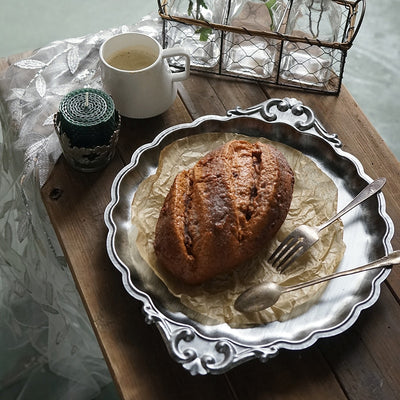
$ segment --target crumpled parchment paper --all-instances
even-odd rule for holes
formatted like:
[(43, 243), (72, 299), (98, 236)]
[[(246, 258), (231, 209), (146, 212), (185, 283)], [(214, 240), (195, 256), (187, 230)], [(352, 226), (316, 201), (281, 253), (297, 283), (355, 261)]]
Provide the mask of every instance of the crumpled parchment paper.
[[(320, 240), (304, 255), (282, 274), (278, 273), (267, 261), (270, 254), (289, 233), (300, 224), (319, 225), (337, 212), (337, 188), (331, 179), (310, 159), (297, 150), (278, 142), (273, 142), (261, 137), (252, 137), (231, 133), (205, 133), (184, 138), (169, 145), (161, 153), (157, 172), (143, 181), (138, 188), (132, 204), (132, 222), (137, 228), (136, 246), (140, 254), (154, 272), (165, 284), (170, 292), (179, 299), (182, 304), (199, 315), (218, 323), (227, 323), (234, 327), (242, 327), (286, 319), (305, 311), (316, 301), (326, 284), (321, 284), (284, 294), (274, 306), (261, 312), (241, 313), (234, 309), (234, 301), (242, 292), (251, 286), (264, 281), (272, 281), (282, 285), (290, 285), (310, 280), (334, 272), (342, 259), (345, 249), (342, 224), (339, 220), (323, 231)], [(155, 233), (155, 228), (162, 205), (176, 175), (182, 170), (191, 168), (200, 158), (213, 149), (233, 139), (240, 139), (252, 142), (259, 141), (271, 144), (282, 152), (295, 173), (295, 183), (292, 202), (287, 218), (274, 239), (265, 245), (265, 250), (244, 265), (231, 273), (219, 276), (208, 282), (194, 287), (185, 285), (158, 268), (153, 246)]]

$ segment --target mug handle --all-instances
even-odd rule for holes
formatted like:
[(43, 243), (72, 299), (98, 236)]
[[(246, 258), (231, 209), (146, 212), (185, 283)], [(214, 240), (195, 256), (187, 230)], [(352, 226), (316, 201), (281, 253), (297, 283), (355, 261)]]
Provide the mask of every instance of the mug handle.
[(185, 71), (172, 73), (172, 80), (173, 82), (186, 80), (189, 77), (190, 73), (190, 56), (188, 52), (183, 48), (179, 47), (174, 47), (176, 48), (171, 48), (163, 49), (162, 52), (162, 59), (179, 56), (183, 56), (185, 59), (185, 66), (184, 70)]

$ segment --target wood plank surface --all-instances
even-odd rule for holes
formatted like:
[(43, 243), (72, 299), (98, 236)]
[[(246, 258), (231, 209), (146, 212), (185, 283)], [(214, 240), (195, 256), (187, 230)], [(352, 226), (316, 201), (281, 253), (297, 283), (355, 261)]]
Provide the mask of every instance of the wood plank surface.
[[(179, 96), (173, 106), (161, 116), (146, 120), (124, 119), (117, 154), (107, 168), (95, 174), (85, 174), (72, 170), (61, 156), (42, 190), (43, 200), (60, 242), (108, 365), (122, 399), (277, 399), (281, 400), (338, 399), (360, 400), (397, 399), (400, 392), (400, 375), (398, 369), (400, 362), (400, 270), (394, 269), (382, 287), (381, 296), (374, 306), (362, 312), (355, 325), (340, 335), (319, 341), (310, 348), (300, 351), (281, 351), (279, 355), (265, 363), (255, 360), (237, 367), (225, 374), (216, 376), (192, 376), (170, 357), (156, 327), (145, 323), (140, 304), (128, 295), (123, 287), (120, 274), (109, 261), (105, 247), (107, 230), (103, 220), (104, 210), (110, 199), (110, 188), (116, 174), (126, 164), (137, 147), (152, 140), (155, 135), (167, 127), (209, 114), (225, 114), (228, 109), (251, 106), (273, 97), (295, 97), (312, 108), (327, 130), (338, 134), (344, 149), (362, 160), (366, 173), (372, 177), (385, 176), (388, 180), (384, 190), (388, 212), (395, 224), (395, 230), (400, 226), (400, 164), (344, 87), (338, 97), (311, 94), (274, 88), (253, 83), (193, 75), (189, 80), (179, 84)], [(400, 238), (397, 234), (392, 242), (394, 248), (400, 249)], [(2, 60), (0, 67), (10, 62)]]
[[(283, 351), (275, 358), (263, 364), (256, 360), (240, 366), (221, 376), (192, 377), (170, 358), (156, 329), (145, 325), (137, 302), (124, 293), (120, 277), (110, 264), (105, 253), (104, 245), (106, 233), (102, 214), (107, 203), (113, 177), (139, 145), (148, 142), (158, 133), (167, 127), (177, 123), (187, 122), (206, 114), (225, 114), (226, 110), (239, 106), (245, 108), (259, 103), (270, 97), (296, 97), (311, 107), (328, 130), (339, 133), (345, 148), (364, 161), (366, 172), (373, 177), (384, 176), (390, 177), (387, 190), (388, 208), (397, 222), (400, 217), (399, 206), (394, 203), (399, 183), (391, 178), (400, 171), (397, 161), (363, 115), (345, 88), (338, 98), (283, 91), (241, 81), (237, 82), (207, 77), (193, 76), (189, 80), (179, 85), (179, 97), (172, 108), (162, 116), (146, 121), (124, 119), (119, 148), (119, 155), (107, 169), (92, 178), (70, 170), (61, 158), (42, 191), (45, 204), (56, 229), (97, 335), (123, 399), (153, 399), (216, 398), (237, 399), (247, 398), (268, 399), (376, 399), (395, 399), (400, 384), (393, 366), (398, 362), (399, 352), (390, 352), (389, 348), (399, 348), (399, 335), (391, 335), (384, 346), (376, 340), (390, 330), (397, 331), (400, 326), (398, 302), (386, 285), (382, 289), (382, 297), (372, 309), (365, 312), (356, 324), (341, 336), (322, 340), (311, 348), (299, 352)], [(63, 196), (56, 201), (49, 201), (49, 194), (57, 186), (63, 186)], [(391, 284), (395, 293), (399, 293), (396, 276)], [(81, 221), (78, 232), (73, 229), (77, 221)], [(83, 237), (91, 238), (89, 249)], [(90, 194), (87, 188), (91, 183)]]

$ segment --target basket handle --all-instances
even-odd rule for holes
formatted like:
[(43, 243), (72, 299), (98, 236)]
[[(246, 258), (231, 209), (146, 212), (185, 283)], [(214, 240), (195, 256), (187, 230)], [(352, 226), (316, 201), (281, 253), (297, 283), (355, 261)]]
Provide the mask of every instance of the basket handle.
[(361, 3), (361, 13), (359, 19), (358, 17), (357, 25), (354, 29), (353, 33), (349, 41), (349, 44), (352, 45), (359, 31), (365, 15), (366, 5), (366, 0), (356, 0), (355, 3), (354, 10), (356, 10), (356, 13), (360, 12), (359, 9)]
[(157, 0), (159, 12), (159, 14), (164, 14), (165, 12), (166, 2), (164, 1), (163, 3), (161, 0)]

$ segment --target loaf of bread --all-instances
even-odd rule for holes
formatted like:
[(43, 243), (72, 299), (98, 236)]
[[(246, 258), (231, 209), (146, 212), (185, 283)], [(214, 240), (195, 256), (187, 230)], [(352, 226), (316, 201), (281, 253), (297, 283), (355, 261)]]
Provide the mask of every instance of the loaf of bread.
[(156, 227), (154, 247), (159, 267), (163, 268), (185, 283), (193, 285), (202, 283), (220, 274), (231, 271), (259, 252), (277, 232), (287, 216), (291, 202), (294, 182), (294, 175), (283, 154), (273, 147), (259, 142), (252, 144), (246, 141), (234, 140), (209, 153), (199, 160), (193, 168), (183, 171), (177, 175), (162, 207)]

